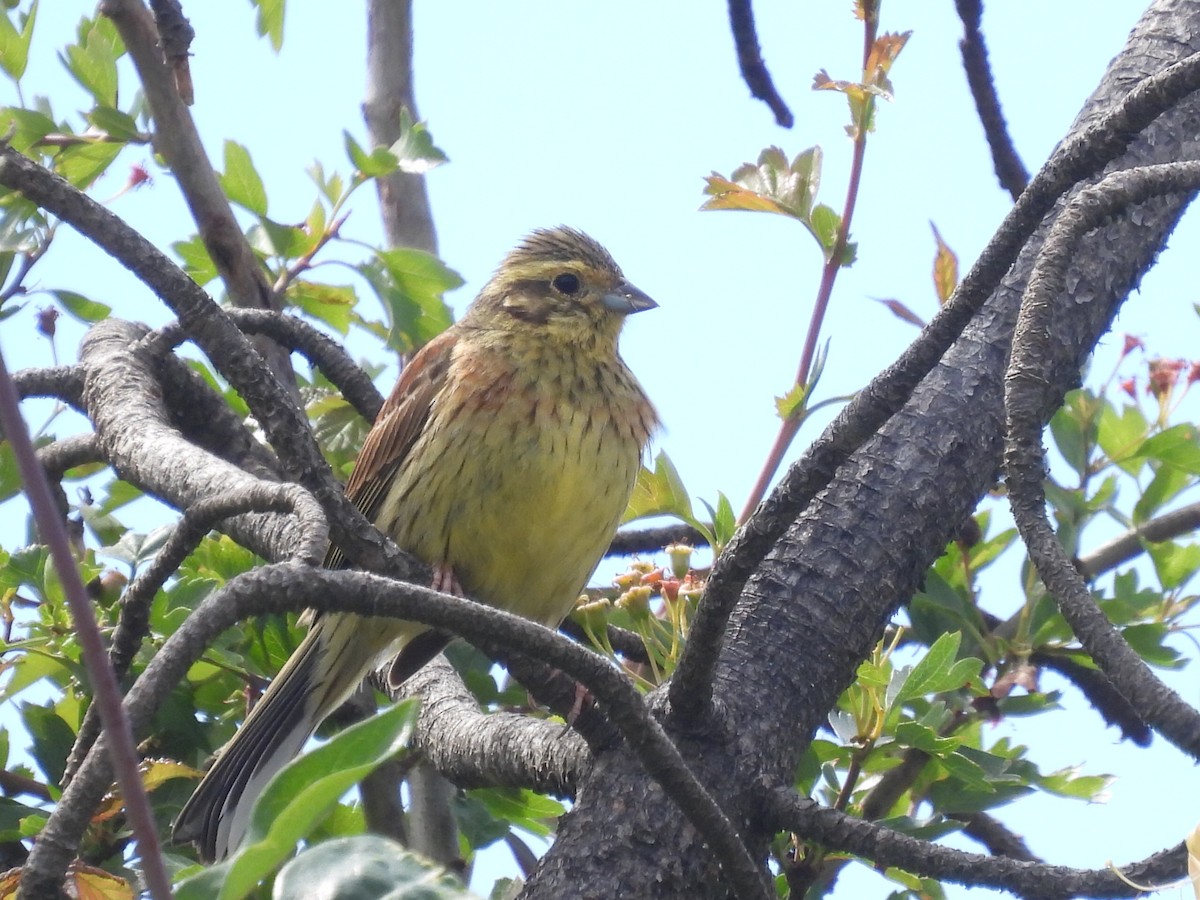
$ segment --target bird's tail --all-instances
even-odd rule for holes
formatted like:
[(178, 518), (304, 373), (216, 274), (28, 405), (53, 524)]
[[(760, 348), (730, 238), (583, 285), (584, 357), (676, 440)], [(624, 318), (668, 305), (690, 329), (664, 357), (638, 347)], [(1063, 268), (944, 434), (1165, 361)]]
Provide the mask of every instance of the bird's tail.
[(298, 753), (325, 717), (343, 703), (378, 661), (380, 653), (407, 635), (396, 628), (413, 624), (343, 615), (321, 616), (219, 756), (173, 824), (173, 840), (179, 843), (195, 842), (204, 860), (221, 860), (237, 847), (249, 825), (250, 808), (272, 777)]

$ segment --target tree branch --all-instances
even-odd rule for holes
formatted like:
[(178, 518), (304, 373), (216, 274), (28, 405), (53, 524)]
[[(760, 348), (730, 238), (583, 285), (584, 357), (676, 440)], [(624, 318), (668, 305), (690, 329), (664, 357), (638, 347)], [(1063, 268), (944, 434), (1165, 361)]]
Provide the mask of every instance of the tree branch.
[[(205, 599), (153, 659), (126, 697), (125, 708), (136, 733), (148, 726), (154, 711), (216, 636), (245, 616), (312, 608), (320, 612), (336, 610), (367, 616), (389, 616), (428, 624), (485, 645), (502, 640), (582, 681), (601, 700), (638, 760), (693, 823), (723, 865), (726, 877), (741, 897), (767, 897), (759, 871), (742, 844), (735, 829), (685, 763), (634, 687), (609, 662), (543, 627), (503, 611), (410, 584), (395, 582), (366, 572), (318, 570), (290, 563), (269, 564), (239, 576)], [(103, 736), (86, 758), (42, 832), (27, 865), (21, 888), (33, 898), (39, 891), (58, 884), (94, 807), (107, 786), (110, 771)]]
[[(235, 306), (279, 311), (280, 306), (259, 263), (240, 228), (208, 158), (192, 118), (175, 82), (178, 69), (167, 69), (159, 33), (153, 17), (140, 0), (102, 0), (100, 9), (115, 25), (136, 68), (155, 126), (154, 146), (171, 167), (209, 255), (217, 269)], [(292, 403), (301, 402), (287, 353), (284, 349), (264, 341), (256, 346)]]
[(720, 655), (726, 624), (749, 576), (787, 528), (832, 480), (839, 468), (901, 408), (995, 290), (1042, 219), (1064, 192), (1126, 151), (1137, 135), (1161, 114), (1200, 87), (1200, 54), (1194, 54), (1140, 81), (1108, 113), (1077, 134), (1068, 137), (1050, 161), (1036, 175), (951, 298), (902, 356), (856, 395), (820, 437), (804, 453), (717, 559), (670, 689), (670, 699), (675, 712), (684, 719), (703, 717), (712, 698), (712, 669)]
[(794, 122), (794, 117), (777, 90), (762, 58), (755, 26), (751, 0), (729, 0), (728, 5), (729, 18), (741, 73), (754, 98), (763, 100), (771, 110), (777, 123), (784, 128), (791, 128)]
[(996, 175), (1001, 185), (1015, 201), (1029, 182), (1029, 176), (1009, 134), (991, 72), (985, 40), (980, 29), (983, 9), (982, 0), (956, 0), (956, 8), (964, 27), (964, 37), (960, 43), (960, 50), (967, 79), (993, 160)]
[[(869, 859), (879, 867), (896, 866), (916, 874), (971, 886), (984, 886), (1008, 891), (1027, 900), (1051, 900), (1075, 896), (1094, 898), (1132, 897), (1140, 893), (1111, 869), (1085, 870), (965, 852), (944, 847), (824, 807), (789, 790), (764, 791), (763, 803), (776, 826), (799, 834), (838, 852), (846, 852)], [(1161, 883), (1181, 877), (1184, 872), (1185, 855), (1182, 845), (1121, 868), (1122, 874), (1139, 883)]]
[(1073, 352), (1068, 359), (1051, 324), (1063, 298), (1066, 273), (1080, 239), (1116, 213), (1167, 193), (1192, 195), (1200, 186), (1200, 162), (1180, 162), (1115, 172), (1093, 187), (1082, 190), (1055, 221), (1034, 265), (1013, 338), (1012, 355), (1005, 381), (1005, 405), (1008, 435), (1005, 453), (1006, 482), (1014, 517), (1037, 571), (1082, 645), (1143, 719), (1183, 751), (1200, 760), (1200, 714), (1154, 674), (1097, 607), (1083, 579), (1063, 549), (1046, 518), (1044, 484), (1045, 458), (1041, 432), (1052, 408), (1061, 403), (1061, 386), (1046, 373), (1058, 367), (1075, 364)]

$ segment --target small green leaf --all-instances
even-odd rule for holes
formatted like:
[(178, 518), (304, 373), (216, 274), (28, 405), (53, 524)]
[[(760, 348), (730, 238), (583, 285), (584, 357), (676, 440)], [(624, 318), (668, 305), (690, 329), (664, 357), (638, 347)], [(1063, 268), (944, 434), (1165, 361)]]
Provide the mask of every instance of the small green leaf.
[(481, 803), (495, 817), (538, 836), (545, 837), (553, 832), (545, 821), (557, 819), (565, 813), (565, 807), (559, 802), (526, 789), (512, 788), (483, 788), (470, 791), (470, 795)]
[(231, 201), (260, 216), (267, 216), (267, 199), (264, 185), (252, 162), (249, 152), (243, 145), (231, 140), (226, 140), (224, 150), (224, 159), (225, 171), (219, 178), (222, 189)]
[(114, 24), (107, 17), (99, 16), (93, 20), (84, 19), (80, 24), (77, 43), (67, 46), (65, 55), (60, 53), (59, 58), (73, 77), (95, 100), (98, 105), (116, 108), (117, 104), (117, 89), (118, 83), (117, 60), (124, 52), (124, 46)]
[(186, 241), (178, 241), (171, 245), (173, 249), (179, 257), (184, 270), (197, 284), (202, 286), (215, 279), (218, 275), (217, 269), (211, 258), (201, 237), (198, 235)]
[(747, 163), (734, 170), (729, 180), (715, 173), (706, 180), (705, 193), (712, 197), (700, 208), (704, 210), (739, 210), (768, 212), (785, 215), (807, 223), (819, 187), (822, 150), (815, 146), (803, 151), (789, 164), (785, 154), (780, 148), (772, 146), (762, 150), (756, 164)]
[(77, 188), (83, 190), (90, 186), (112, 164), (123, 148), (122, 143), (102, 142), (94, 142), (67, 147), (54, 158), (55, 171)]
[(1128, 474), (1137, 475), (1143, 464), (1141, 460), (1130, 461), (1144, 441), (1150, 429), (1149, 423), (1140, 409), (1133, 405), (1125, 405), (1119, 415), (1112, 405), (1106, 403), (1100, 413), (1096, 434), (1098, 444), (1107, 456)]
[(9, 146), (25, 154), (39, 141), (47, 135), (57, 130), (56, 124), (48, 115), (36, 110), (5, 107), (0, 110), (0, 129), (6, 136), (11, 135), (8, 139)]
[(13, 10), (7, 10), (5, 16), (0, 21), (0, 65), (14, 81), (19, 81), (25, 72), (32, 35), (38, 9), (38, 0), (34, 0), (29, 9), (28, 14), (21, 17), (21, 26), (19, 31), (13, 24), (9, 16), (13, 14)]
[(283, 39), (283, 30), (285, 15), (286, 0), (252, 0), (258, 11), (256, 22), (257, 33), (261, 36), (268, 36), (273, 49), (277, 53), (281, 50)]
[(252, 228), (248, 237), (252, 246), (264, 256), (291, 259), (299, 258), (313, 246), (313, 238), (304, 228), (281, 224), (265, 217), (260, 217), (257, 225)]
[(690, 523), (695, 521), (689, 496), (674, 465), (663, 450), (655, 458), (653, 470), (641, 467), (628, 505), (622, 519), (622, 525), (637, 519), (660, 515), (671, 515)]
[(896, 698), (896, 704), (923, 696), (961, 689), (977, 679), (982, 666), (981, 661), (971, 658), (956, 661), (962, 635), (956, 632), (943, 634), (936, 640), (927, 653), (913, 668)]
[(714, 541), (713, 554), (719, 554), (720, 550), (729, 543), (737, 529), (737, 519), (731, 503), (724, 493), (718, 491), (718, 501), (715, 508), (705, 501), (701, 500), (708, 512), (712, 523), (712, 537)]
[(410, 352), (422, 346), (446, 328), (451, 322), (450, 312), (443, 299), (444, 293), (464, 283), (459, 275), (434, 256), (422, 251), (404, 248), (380, 251), (374, 259), (359, 266), (358, 270), (373, 288), (380, 299), (388, 316), (388, 344), (399, 352)]
[(1193, 475), (1200, 474), (1200, 433), (1193, 424), (1180, 424), (1165, 430), (1147, 439), (1137, 450), (1137, 456), (1153, 459), (1180, 468)]
[(79, 321), (86, 323), (93, 323), (107, 318), (111, 311), (111, 307), (100, 302), (92, 300), (77, 293), (65, 290), (55, 290), (51, 292), (68, 313)]
[(776, 411), (781, 420), (787, 421), (802, 413), (810, 392), (809, 385), (796, 382), (786, 394), (775, 398)]
[(448, 157), (440, 148), (436, 147), (426, 125), (422, 122), (415, 122), (407, 108), (402, 108), (400, 114), (400, 138), (388, 148), (396, 158), (400, 171), (412, 174), (422, 174), (448, 161)]
[(388, 175), (397, 170), (400, 161), (390, 150), (380, 147), (375, 148), (369, 153), (346, 131), (344, 137), (347, 154), (357, 170), (364, 178), (375, 178)]
[(344, 285), (340, 286), (315, 283), (304, 281), (294, 281), (289, 285), (286, 295), (288, 301), (297, 306), (309, 315), (327, 324), (344, 336), (348, 333), (351, 320), (351, 314), (358, 301), (352, 286)]
[(136, 121), (133, 117), (117, 109), (104, 106), (98, 106), (87, 114), (87, 121), (97, 129), (104, 132), (118, 141), (130, 141), (141, 137)]

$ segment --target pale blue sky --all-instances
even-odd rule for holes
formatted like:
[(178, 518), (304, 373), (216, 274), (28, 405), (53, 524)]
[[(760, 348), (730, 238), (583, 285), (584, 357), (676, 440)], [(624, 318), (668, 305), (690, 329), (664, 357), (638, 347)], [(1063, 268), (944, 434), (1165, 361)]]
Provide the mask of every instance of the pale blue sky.
[[(743, 213), (698, 213), (705, 174), (726, 173), (774, 143), (791, 155), (815, 143), (826, 150), (821, 200), (840, 209), (849, 157), (843, 98), (810, 90), (812, 76), (823, 67), (835, 78), (856, 78), (862, 34), (846, 3), (764, 2), (755, 5), (764, 57), (798, 124), (781, 130), (739, 78), (723, 4), (609, 2), (417, 3), (416, 13), (416, 87), (420, 112), (452, 162), (428, 176), (443, 258), (468, 280), (449, 300), (461, 311), (511, 244), (532, 227), (566, 223), (589, 232), (608, 246), (629, 277), (662, 307), (628, 323), (623, 352), (660, 407), (667, 428), (656, 443), (673, 457), (692, 493), (711, 499), (721, 489), (739, 509), (776, 430), (773, 397), (786, 391), (794, 374), (819, 274), (820, 255), (802, 228), (781, 218)], [(870, 143), (854, 231), (859, 261), (839, 278), (826, 330), (833, 342), (820, 396), (849, 393), (894, 358), (915, 333), (870, 298), (896, 297), (924, 316), (933, 310), (931, 219), (967, 268), (1010, 205), (997, 185), (960, 66), (952, 2), (885, 2), (883, 29), (914, 32), (892, 73), (897, 100), (881, 107)], [(335, 16), (328, 5), (292, 3), (281, 56), (253, 34), (253, 13), (245, 0), (210, 0), (187, 5), (194, 27), (195, 117), (215, 160), (226, 137), (248, 146), (266, 182), (273, 219), (298, 222), (311, 206), (314, 191), (303, 170), (314, 158), (346, 173), (341, 131), (365, 135), (358, 110), (363, 91), (364, 22), (360, 3)], [(1104, 806), (1041, 800), (1019, 803), (1000, 814), (1052, 861), (1089, 866), (1135, 859), (1184, 837), (1195, 814), (1162, 801), (1162, 785), (1195, 790), (1194, 767), (1160, 743), (1150, 756), (1123, 746), (1088, 713), (1042, 722), (1004, 721), (991, 731), (1034, 747), (1033, 758), (1046, 772), (1071, 763), (1122, 775)], [(1010, 0), (989, 6), (984, 24), (996, 78), (1017, 148), (1035, 170), (1064, 132), (1146, 4), (1130, 0), (1088, 6)], [(1199, 346), (1195, 302), (1196, 255), (1167, 252), (1116, 328), (1143, 335), (1162, 356), (1186, 356)], [(39, 275), (42, 286), (77, 289), (112, 305), (117, 314), (159, 322), (167, 316), (142, 287), (84, 244), (64, 234)], [(24, 95), (50, 93), (59, 117), (86, 105), (83, 93), (66, 82), (54, 54), (90, 3), (45, 2)], [(117, 201), (113, 208), (164, 246), (190, 231), (170, 175), (155, 171), (154, 185)], [(15, 367), (48, 363), (48, 351), (21, 315), (0, 327), (0, 343)], [(838, 897), (884, 896), (889, 889), (863, 866), (840, 885)], [(359, 202), (343, 233), (369, 241), (380, 240), (373, 202)], [(147, 150), (129, 149), (95, 192), (105, 198), (118, 189), (129, 164), (149, 161)], [(1193, 245), (1197, 226), (1189, 216), (1171, 244)], [(70, 358), (79, 330), (64, 322), (60, 352)], [(1174, 681), (1189, 699), (1197, 696), (1194, 672)], [(12, 103), (12, 87), (0, 83), (0, 103)], [(1082, 711), (1083, 701), (1068, 693), (1067, 709)]]

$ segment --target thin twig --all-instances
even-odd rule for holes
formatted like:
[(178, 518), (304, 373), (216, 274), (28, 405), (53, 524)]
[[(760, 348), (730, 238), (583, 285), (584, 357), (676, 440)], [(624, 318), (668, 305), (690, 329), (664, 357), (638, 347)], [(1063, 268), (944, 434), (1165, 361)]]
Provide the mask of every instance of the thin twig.
[(61, 519), (56, 510), (44, 472), (40, 466), (20, 412), (17, 391), (0, 352), (0, 422), (16, 458), (28, 498), (41, 535), (49, 546), (55, 569), (66, 596), (92, 688), (94, 700), (106, 731), (111, 737), (111, 757), (138, 847), (144, 877), (151, 894), (157, 900), (169, 900), (172, 888), (161, 857), (155, 823), (138, 767), (139, 760), (129, 723), (122, 707), (119, 687), (106, 655), (103, 641)]

